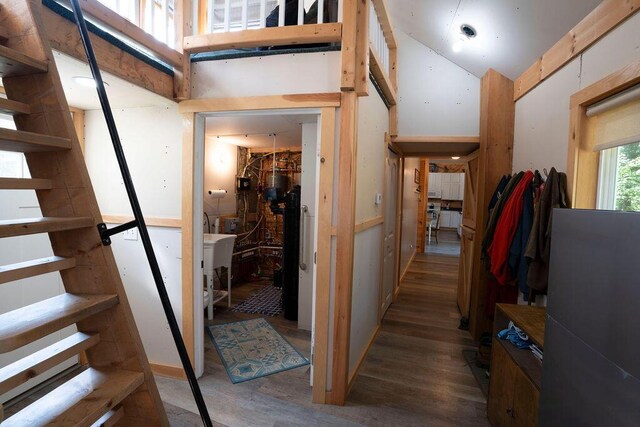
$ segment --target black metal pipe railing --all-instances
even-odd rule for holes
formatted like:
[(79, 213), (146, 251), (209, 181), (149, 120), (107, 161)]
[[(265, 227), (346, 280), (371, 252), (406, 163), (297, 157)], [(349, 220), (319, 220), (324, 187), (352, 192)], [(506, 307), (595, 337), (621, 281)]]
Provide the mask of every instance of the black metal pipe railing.
[[(126, 160), (113, 115), (89, 35), (87, 29), (82, 10), (78, 0), (71, 0), (71, 4), (91, 71), (96, 84), (98, 95), (106, 121), (127, 193), (133, 212), (136, 223), (166, 317), (182, 363), (204, 425), (210, 427), (212, 423), (191, 363), (173, 310), (170, 301), (143, 216)], [(103, 240), (108, 239), (113, 233), (103, 234), (105, 230), (100, 230)], [(120, 227), (119, 231), (124, 231), (131, 227), (130, 223)]]

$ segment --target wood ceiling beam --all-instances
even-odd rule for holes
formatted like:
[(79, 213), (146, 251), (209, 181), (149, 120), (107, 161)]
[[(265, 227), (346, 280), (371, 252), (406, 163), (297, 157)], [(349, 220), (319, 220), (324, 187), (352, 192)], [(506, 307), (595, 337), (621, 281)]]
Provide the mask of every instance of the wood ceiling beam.
[(479, 144), (479, 136), (398, 136), (391, 139), (395, 144), (404, 143), (432, 143), (455, 144), (467, 144), (474, 143)]
[(591, 12), (542, 56), (520, 76), (515, 80), (514, 91), (514, 101), (518, 100), (592, 45), (630, 17), (640, 10), (640, 0), (604, 0)]
[[(164, 97), (173, 100), (173, 78), (116, 47), (94, 34), (89, 34), (95, 51), (99, 65), (102, 71), (107, 72)], [(44, 26), (52, 48), (84, 62), (88, 61), (76, 26), (46, 7), (42, 7), (42, 15)]]
[(190, 53), (196, 53), (232, 49), (252, 48), (266, 46), (291, 45), (300, 45), (316, 43), (337, 43), (341, 41), (342, 33), (342, 23), (327, 23), (325, 24), (312, 24), (258, 29), (254, 30), (189, 36), (185, 37), (183, 45), (184, 51)]

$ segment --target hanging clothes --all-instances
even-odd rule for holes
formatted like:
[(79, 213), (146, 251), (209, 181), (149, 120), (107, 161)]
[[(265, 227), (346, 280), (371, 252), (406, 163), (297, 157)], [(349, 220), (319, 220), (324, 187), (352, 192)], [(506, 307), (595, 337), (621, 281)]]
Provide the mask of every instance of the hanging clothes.
[(567, 178), (566, 174), (557, 172), (555, 168), (552, 168), (539, 199), (539, 203), (535, 212), (531, 231), (525, 255), (529, 261), (529, 266), (527, 278), (527, 285), (534, 290), (542, 292), (546, 292), (548, 285), (549, 264), (550, 254), (552, 223), (552, 210), (555, 208), (569, 208), (567, 196)]
[(500, 284), (505, 285), (512, 280), (508, 265), (509, 250), (511, 246), (523, 212), (523, 199), (525, 191), (530, 188), (534, 175), (531, 171), (523, 172), (523, 176), (504, 205), (503, 210), (496, 224), (492, 243), (487, 252), (491, 259), (491, 272)]
[(519, 290), (524, 294), (525, 301), (527, 300), (529, 291), (527, 284), (528, 266), (528, 261), (525, 256), (527, 246), (533, 222), (534, 214), (534, 194), (536, 186), (536, 178), (534, 175), (534, 182), (526, 188), (523, 197), (523, 206), (521, 218), (509, 251), (509, 267), (512, 277), (516, 278)]
[(524, 175), (524, 172), (520, 172), (513, 176), (506, 186), (503, 192), (497, 201), (496, 205), (492, 211), (487, 225), (482, 243), (482, 253), (486, 254), (493, 241), (495, 228), (500, 217), (505, 204), (509, 199), (513, 190), (516, 188)]

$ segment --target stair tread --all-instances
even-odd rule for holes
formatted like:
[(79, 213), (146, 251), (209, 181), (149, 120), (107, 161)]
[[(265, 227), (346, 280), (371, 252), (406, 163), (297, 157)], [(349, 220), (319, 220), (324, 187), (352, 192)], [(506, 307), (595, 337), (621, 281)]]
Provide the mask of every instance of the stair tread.
[(36, 218), (27, 218), (11, 220), (0, 220), (0, 238), (17, 236), (41, 233), (62, 231), (90, 227), (94, 225), (94, 218), (86, 217), (40, 217)]
[(78, 332), (45, 348), (23, 358), (0, 369), (0, 394), (3, 394), (50, 369), (66, 360), (95, 345), (99, 340), (99, 334), (92, 335)]
[(54, 256), (42, 258), (11, 264), (0, 266), (0, 284), (15, 281), (48, 273), (58, 271), (75, 267), (76, 263), (75, 258), (66, 258)]
[(0, 178), (0, 189), (10, 189), (14, 190), (21, 189), (31, 189), (35, 190), (52, 189), (52, 181), (48, 179), (15, 178)]
[[(0, 113), (5, 114), (13, 115), (18, 114), (30, 114), (31, 110), (30, 106), (24, 103), (3, 98), (0, 98)], [(1, 40), (1, 34), (0, 36), (0, 42)]]
[(4, 353), (18, 348), (94, 314), (114, 306), (118, 301), (117, 295), (93, 295), (65, 293), (0, 315), (0, 353)]
[(2, 45), (0, 45), (0, 77), (5, 77), (18, 76), (39, 73), (47, 72), (48, 68), (48, 64), (46, 62), (35, 59), (15, 50)]
[(43, 425), (58, 426), (90, 426), (106, 413), (123, 400), (145, 382), (143, 373), (123, 370), (105, 371), (89, 368), (8, 419), (3, 423), (3, 427), (30, 425), (39, 426)]
[(23, 131), (0, 128), (0, 150), (16, 152), (32, 152), (55, 151), (67, 150), (71, 148), (71, 139)]

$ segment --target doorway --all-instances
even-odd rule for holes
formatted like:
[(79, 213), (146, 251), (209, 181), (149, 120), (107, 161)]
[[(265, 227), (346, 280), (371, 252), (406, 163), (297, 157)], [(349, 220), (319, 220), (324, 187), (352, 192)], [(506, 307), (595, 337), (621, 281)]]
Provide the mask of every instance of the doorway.
[(462, 236), (462, 216), (464, 204), (465, 165), (453, 163), (446, 161), (431, 161), (428, 166), (428, 187), (427, 191), (425, 239), (424, 252), (443, 255), (460, 256), (461, 247), (460, 240)]
[[(253, 278), (275, 285), (275, 271), (282, 267), (278, 260), (283, 249), (274, 243), (282, 229), (284, 219), (280, 213), (272, 215), (272, 231), (261, 225), (267, 222), (255, 209), (258, 200), (264, 211), (272, 209), (271, 202), (265, 199), (266, 180), (279, 181), (273, 174), (274, 165), (277, 172), (291, 172), (290, 181), (280, 194), (288, 194), (296, 185), (314, 190), (300, 192), (300, 204), (305, 208), (298, 217), (301, 230), (299, 252), (298, 272), (299, 287), (297, 310), (300, 315), (295, 322), (275, 316), (275, 328), (292, 332), (284, 339), (306, 341), (303, 351), (305, 358), (314, 361), (307, 384), (313, 383), (313, 398), (315, 402), (323, 402), (326, 388), (326, 354), (329, 316), (328, 284), (321, 278), (319, 291), (315, 268), (329, 259), (324, 241), (330, 238), (331, 230), (319, 229), (317, 222), (330, 220), (331, 210), (318, 209), (318, 186), (321, 181), (327, 183), (327, 172), (333, 173), (332, 159), (326, 154), (333, 151), (335, 108), (316, 108), (283, 109), (275, 108), (262, 110), (200, 112), (190, 115), (189, 127), (193, 126), (193, 203), (189, 206), (193, 222), (192, 243), (189, 247), (193, 254), (192, 262), (182, 262), (192, 268), (193, 283), (198, 283), (197, 278), (203, 276), (204, 238), (206, 234), (204, 228), (212, 225), (219, 235), (235, 226), (239, 243), (259, 243), (258, 247), (234, 248), (234, 258), (245, 259), (254, 256), (256, 249), (259, 257), (275, 259), (268, 275), (259, 270)], [(229, 160), (236, 168), (233, 177), (234, 194), (230, 196), (236, 205), (225, 200), (230, 193), (221, 181), (205, 184), (206, 141), (211, 140), (211, 135), (207, 136), (209, 122), (213, 122), (215, 141), (219, 136), (234, 137), (247, 140), (253, 133), (270, 142), (252, 146), (253, 154), (249, 155), (249, 149), (237, 140), (232, 149), (237, 155)], [(214, 312), (213, 323), (240, 315), (233, 310), (238, 303), (266, 284), (240, 277), (251, 263), (243, 262), (239, 267), (235, 261), (230, 269), (224, 268), (216, 271), (213, 282), (216, 290), (225, 289), (230, 272), (232, 281), (230, 310), (228, 298), (219, 301)], [(205, 300), (208, 296), (195, 285), (192, 290), (193, 311), (192, 318), (194, 353), (197, 374), (202, 375), (205, 371), (205, 337), (206, 316)], [(295, 147), (287, 143), (285, 132), (245, 130), (229, 132), (215, 125), (216, 119), (219, 123), (250, 122), (262, 121), (269, 123), (286, 120), (306, 129)], [(254, 193), (246, 193), (237, 186), (247, 184)], [(202, 218), (207, 210), (210, 217), (208, 225)], [(227, 153), (218, 146), (210, 152)], [(279, 204), (275, 209), (285, 209), (284, 204)], [(226, 190), (226, 194), (220, 198), (221, 190)], [(273, 145), (274, 135), (276, 143), (275, 151)], [(244, 155), (244, 164), (239, 161)], [(262, 233), (257, 241), (258, 232)]]

